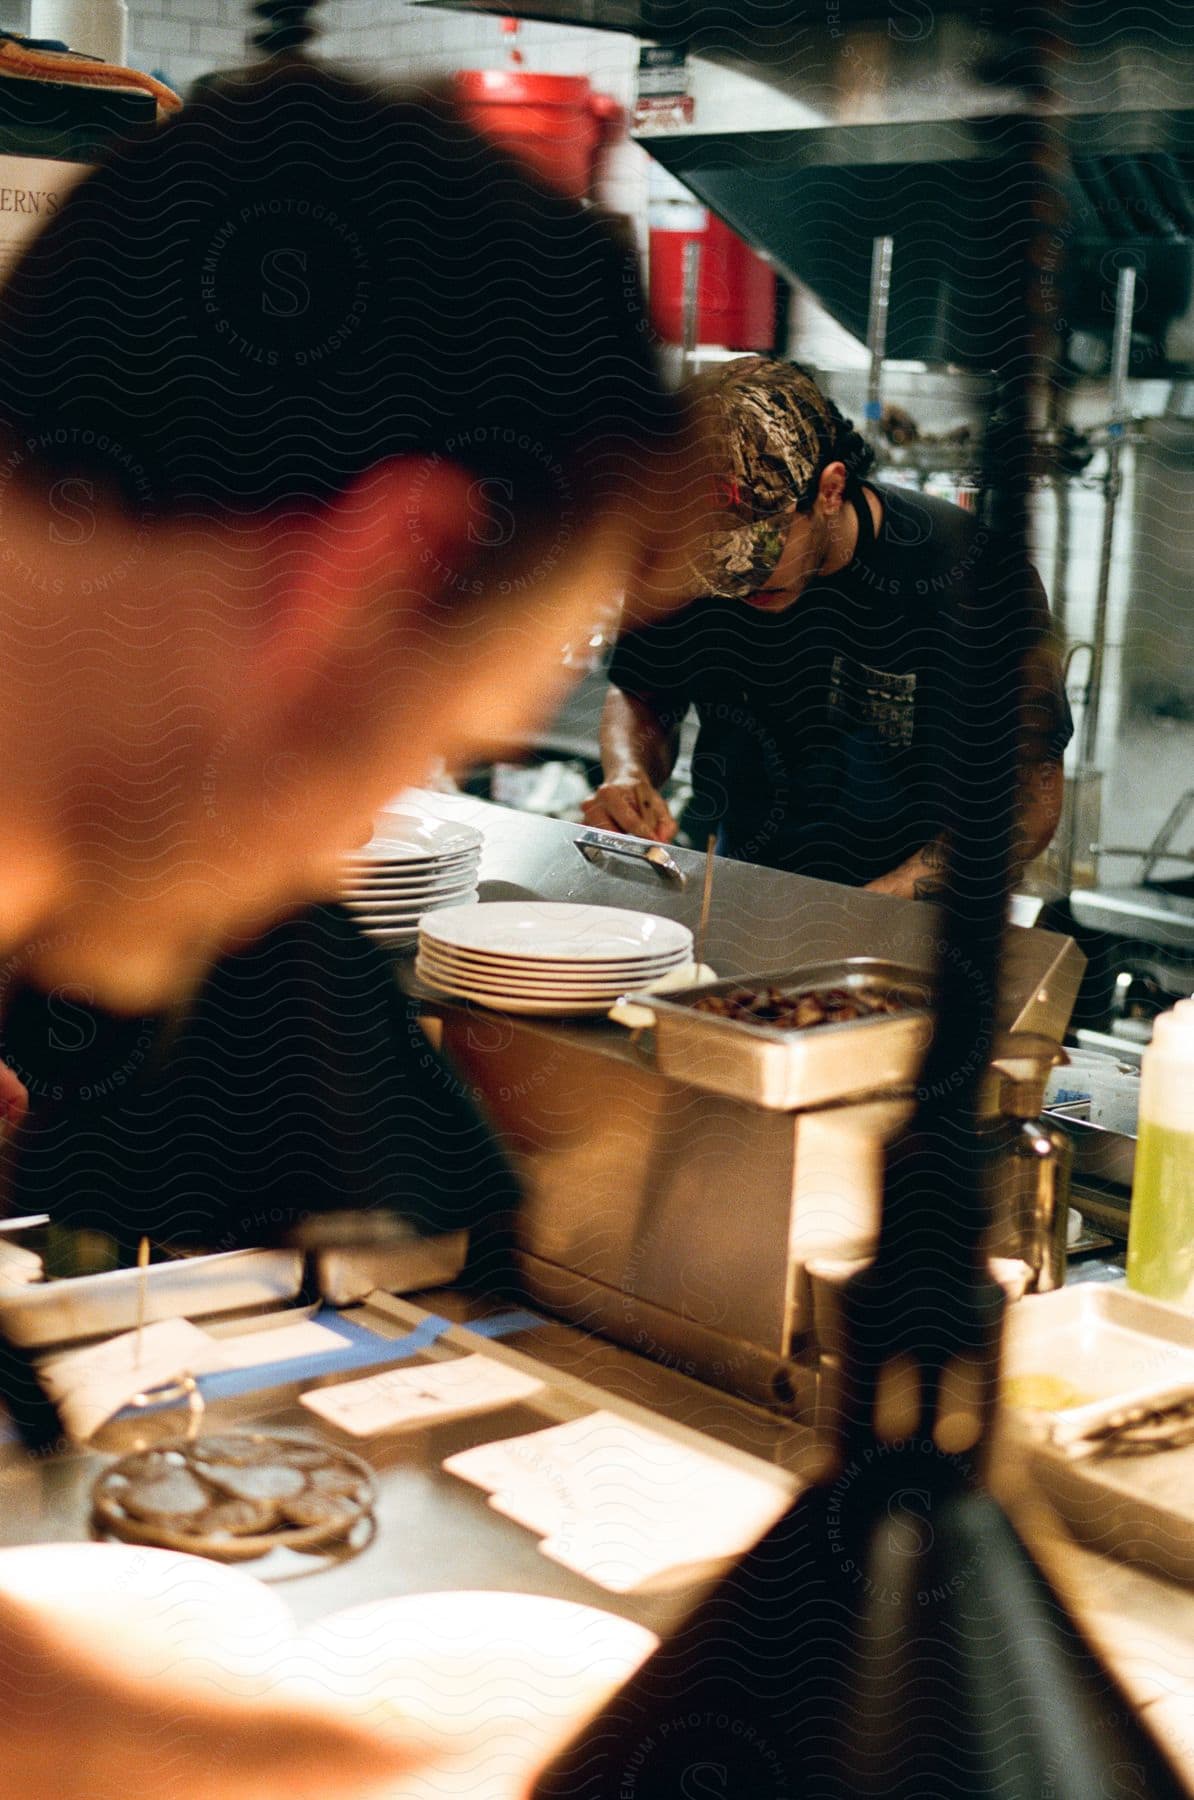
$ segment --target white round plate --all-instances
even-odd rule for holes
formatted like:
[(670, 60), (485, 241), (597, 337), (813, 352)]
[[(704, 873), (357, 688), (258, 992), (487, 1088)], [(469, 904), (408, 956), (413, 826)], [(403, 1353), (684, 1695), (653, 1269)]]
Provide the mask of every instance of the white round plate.
[(476, 1003), (492, 1009), (525, 1016), (558, 1017), (606, 1014), (620, 995), (611, 992), (600, 999), (580, 998), (546, 1000), (513, 993), (481, 992), (436, 978), (428, 981), (428, 986), (447, 996)]
[(453, 869), (446, 875), (427, 875), (411, 882), (401, 882), (361, 880), (357, 877), (340, 881), (340, 894), (345, 895), (439, 895), (452, 892), (453, 887), (477, 887), (477, 870), (473, 864), (468, 864), (464, 869)]
[(335, 1615), (306, 1631), (312, 1697), (334, 1698), (375, 1729), (391, 1733), (431, 1760), (414, 1766), (393, 1786), (394, 1799), (515, 1800), (528, 1793), (535, 1775), (614, 1694), (659, 1645), (647, 1628), (596, 1608), (537, 1595), (477, 1591), (431, 1593), (367, 1603)]
[(663, 976), (621, 976), (615, 981), (574, 981), (568, 977), (556, 977), (555, 981), (521, 981), (512, 976), (509, 982), (494, 978), (487, 981), (429, 957), (424, 945), (420, 945), (420, 966), (417, 973), (435, 983), (466, 988), (475, 994), (523, 994), (528, 999), (551, 1001), (566, 999), (601, 999), (604, 993), (617, 1000), (619, 994), (637, 994)]
[[(359, 922), (378, 928), (417, 928), (421, 919), (437, 909), (434, 902), (424, 902), (416, 906), (399, 910), (372, 908), (354, 908), (354, 915)], [(467, 896), (451, 902), (453, 907), (469, 903)]]
[(68, 1631), (97, 1656), (150, 1683), (161, 1678), (188, 1685), (198, 1682), (226, 1693), (269, 1694), (282, 1660), (293, 1645), (295, 1625), (288, 1608), (267, 1586), (247, 1574), (200, 1557), (162, 1549), (98, 1543), (50, 1543), (0, 1550), (0, 1592), (47, 1614), (56, 1629)]
[(418, 862), (343, 858), (339, 859), (339, 870), (342, 878), (368, 882), (382, 880), (405, 882), (446, 878), (480, 868), (480, 858), (476, 853), (449, 859)]
[(555, 902), (506, 901), (485, 903), (457, 914), (447, 910), (427, 933), (437, 942), (457, 948), (538, 961), (551, 960), (603, 963), (652, 958), (678, 952), (692, 953), (692, 933), (685, 925), (654, 915), (617, 908)]
[(351, 853), (354, 859), (407, 861), (412, 860), (433, 860), (479, 850), (485, 841), (482, 832), (468, 825), (450, 823), (411, 813), (407, 814), (387, 813), (369, 845), (358, 847)]
[(363, 897), (341, 895), (343, 903), (358, 915), (368, 912), (399, 912), (417, 915), (423, 910), (438, 909), (465, 904), (477, 895), (477, 885), (473, 882), (445, 893), (432, 892), (405, 896), (386, 894)]
[(427, 894), (410, 898), (400, 898), (390, 895), (362, 897), (341, 895), (340, 902), (358, 917), (379, 913), (401, 913), (419, 917), (423, 911), (439, 910), (469, 903), (476, 898), (478, 889), (473, 885), (445, 895)]
[(473, 974), (484, 980), (514, 978), (592, 980), (611, 982), (622, 978), (665, 973), (689, 960), (688, 954), (682, 952), (655, 959), (613, 963), (572, 962), (559, 959), (507, 958), (485, 957), (444, 945), (429, 937), (426, 946), (428, 955), (460, 972)]

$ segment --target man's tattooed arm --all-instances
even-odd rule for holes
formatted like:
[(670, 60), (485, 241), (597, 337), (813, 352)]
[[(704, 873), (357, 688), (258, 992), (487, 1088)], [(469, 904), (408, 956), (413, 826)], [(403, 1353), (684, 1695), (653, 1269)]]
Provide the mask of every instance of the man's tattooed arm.
[[(1060, 819), (1064, 784), (1062, 765), (1057, 759), (1047, 758), (1023, 764), (1020, 774), (1017, 813), (1012, 852), (1012, 879), (1017, 880), (1027, 865), (1049, 845)], [(905, 898), (936, 900), (944, 893), (948, 863), (947, 840), (935, 838), (905, 862), (868, 885), (867, 891)]]

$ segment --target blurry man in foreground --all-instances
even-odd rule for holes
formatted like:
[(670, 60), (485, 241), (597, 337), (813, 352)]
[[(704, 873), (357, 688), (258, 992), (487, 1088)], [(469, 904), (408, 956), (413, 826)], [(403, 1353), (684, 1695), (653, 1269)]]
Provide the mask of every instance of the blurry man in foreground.
[[(634, 575), (654, 534), (657, 492), (677, 531), (673, 420), (641, 331), (633, 274), (598, 216), (549, 193), (470, 132), (441, 98), (386, 94), (289, 58), (222, 84), (84, 182), (12, 275), (0, 303), (0, 623), (3, 629), (0, 1047), (51, 1124), (143, 1080), (195, 993), (309, 903), (333, 897), (335, 863), (364, 818), (441, 756), (461, 764), (519, 736), (561, 697), (561, 644), (586, 630)], [(0, 1791), (75, 1796), (346, 1794), (395, 1758), (341, 1726), (302, 1718), (288, 1737), (274, 1712), (125, 1687), (78, 1643), (59, 1643), (7, 1602), (0, 1604)], [(280, 969), (316, 967), (310, 1011), (337, 1012), (319, 985), (343, 965), (361, 977), (353, 1033), (365, 1034), (387, 979), (324, 907), (304, 938), (281, 940)], [(268, 1017), (276, 967), (254, 991)], [(669, 551), (650, 549), (662, 592)]]

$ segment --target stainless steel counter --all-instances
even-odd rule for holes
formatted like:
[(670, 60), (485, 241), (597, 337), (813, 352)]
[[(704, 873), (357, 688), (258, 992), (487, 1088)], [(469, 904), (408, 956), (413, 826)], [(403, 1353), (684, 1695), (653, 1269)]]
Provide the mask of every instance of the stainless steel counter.
[[(599, 1406), (617, 1411), (735, 1463), (745, 1455), (797, 1479), (812, 1475), (822, 1455), (813, 1433), (563, 1324), (549, 1324), (494, 1344), (471, 1333), (449, 1334), (440, 1343), (523, 1361), (552, 1384), (543, 1400), (497, 1413), (356, 1444), (377, 1472), (379, 1530), (369, 1548), (351, 1560), (274, 1577), (250, 1563), (248, 1571), (273, 1580), (301, 1625), (355, 1604), (398, 1594), (470, 1589), (540, 1593), (611, 1610), (665, 1634), (681, 1623), (709, 1586), (700, 1580), (651, 1596), (613, 1596), (539, 1555), (534, 1536), (494, 1512), (477, 1489), (442, 1472), (441, 1459), (468, 1445), (543, 1427)], [(1023, 1454), (1001, 1456), (997, 1445), (992, 1470), (1009, 1501), (1034, 1509), (1035, 1544), (1065, 1579), (1074, 1601), (1136, 1703), (1181, 1765), (1194, 1774), (1194, 1612), (1188, 1589), (1078, 1547), (1044, 1513), (1028, 1485)], [(179, 1413), (140, 1423), (109, 1426), (95, 1448), (30, 1458), (12, 1446), (0, 1453), (0, 1544), (86, 1540), (91, 1484), (111, 1456), (177, 1429)], [(428, 1308), (441, 1317), (467, 1322), (490, 1309), (463, 1294), (441, 1289), (408, 1303), (384, 1298), (355, 1314), (376, 1331), (402, 1337)], [(317, 1430), (294, 1386), (212, 1406), (209, 1417), (212, 1429), (239, 1423)]]
[[(539, 1555), (535, 1536), (492, 1510), (478, 1489), (441, 1471), (442, 1459), (469, 1446), (549, 1426), (600, 1407), (614, 1410), (733, 1462), (756, 1457), (793, 1477), (812, 1468), (818, 1454), (813, 1434), (561, 1324), (547, 1323), (495, 1343), (468, 1332), (443, 1335), (428, 1356), (465, 1348), (517, 1362), (550, 1383), (541, 1398), (492, 1413), (357, 1443), (324, 1426), (297, 1402), (299, 1392), (350, 1377), (326, 1377), (210, 1405), (205, 1429), (250, 1424), (320, 1433), (363, 1453), (376, 1472), (378, 1530), (370, 1546), (349, 1560), (295, 1569), (296, 1557), (277, 1570), (264, 1563), (244, 1567), (278, 1585), (299, 1621), (306, 1624), (354, 1604), (391, 1595), (465, 1588), (533, 1592), (605, 1607), (657, 1630), (669, 1630), (695, 1605), (707, 1583), (696, 1580), (648, 1597), (612, 1595)], [(111, 1457), (181, 1432), (185, 1416), (182, 1407), (136, 1420), (111, 1423), (87, 1449), (71, 1448), (33, 1459), (13, 1445), (0, 1452), (0, 1544), (82, 1541), (90, 1537), (90, 1488)], [(432, 1309), (440, 1317), (463, 1321), (493, 1309), (450, 1290), (438, 1290), (413, 1304), (384, 1295), (348, 1314), (380, 1335), (402, 1338)]]
[[(917, 1057), (870, 1070), (878, 1094), (837, 1082), (849, 1105), (769, 1109), (715, 1076), (706, 1051), (666, 1063), (647, 1039), (604, 1021), (523, 1018), (450, 1000), (420, 985), (409, 962), (398, 962), (400, 980), (440, 1022), (443, 1046), (471, 1095), (481, 1101), (518, 1165), (524, 1193), (516, 1230), (522, 1276), (536, 1304), (741, 1395), (808, 1417), (815, 1400), (814, 1316), (803, 1263), (868, 1241), (874, 1232), (883, 1142), (910, 1107)], [(726, 978), (808, 967), (859, 955), (932, 973), (941, 948), (935, 909), (764, 868), (718, 860), (705, 958)], [(445, 817), (469, 819), (483, 831), (482, 899), (519, 897), (638, 907), (696, 927), (705, 859), (689, 851), (673, 852), (685, 883), (612, 849), (590, 861), (576, 849), (577, 827), (457, 798), (434, 796), (426, 804)], [(1000, 1018), (1004, 1026), (1060, 1042), (1077, 990), (1084, 959), (1069, 938), (1009, 926)], [(897, 1034), (920, 1021), (891, 1022)]]
[[(902, 901), (755, 865), (717, 859), (705, 958), (722, 976), (733, 977), (863, 954), (928, 970), (934, 966), (940, 942), (934, 909), (920, 902)], [(699, 921), (704, 857), (690, 850), (670, 851), (685, 877), (684, 887), (646, 864), (613, 854), (590, 861), (574, 847), (582, 827), (456, 796), (428, 793), (418, 803), (439, 816), (473, 822), (486, 836), (480, 871), (483, 900), (530, 898), (625, 906), (675, 919), (695, 930)], [(1060, 1006), (1068, 1019), (1084, 961), (1069, 938), (1013, 926), (1008, 931), (1004, 967), (1004, 1021), (1025, 1030), (1047, 1029), (1044, 1019)], [(555, 1035), (579, 1032), (589, 1044), (599, 1037), (613, 1055), (625, 1050), (625, 1033), (603, 1025), (566, 1026), (552, 1022), (535, 1027)], [(404, 980), (419, 992), (410, 964), (403, 964)]]

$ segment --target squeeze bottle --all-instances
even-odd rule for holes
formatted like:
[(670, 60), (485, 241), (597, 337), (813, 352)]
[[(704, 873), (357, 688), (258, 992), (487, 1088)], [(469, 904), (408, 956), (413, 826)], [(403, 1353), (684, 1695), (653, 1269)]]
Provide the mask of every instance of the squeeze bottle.
[(1127, 1280), (1133, 1290), (1194, 1310), (1194, 1002), (1184, 1001), (1155, 1020), (1152, 1040), (1143, 1055), (1137, 1147), (1129, 1229)]

